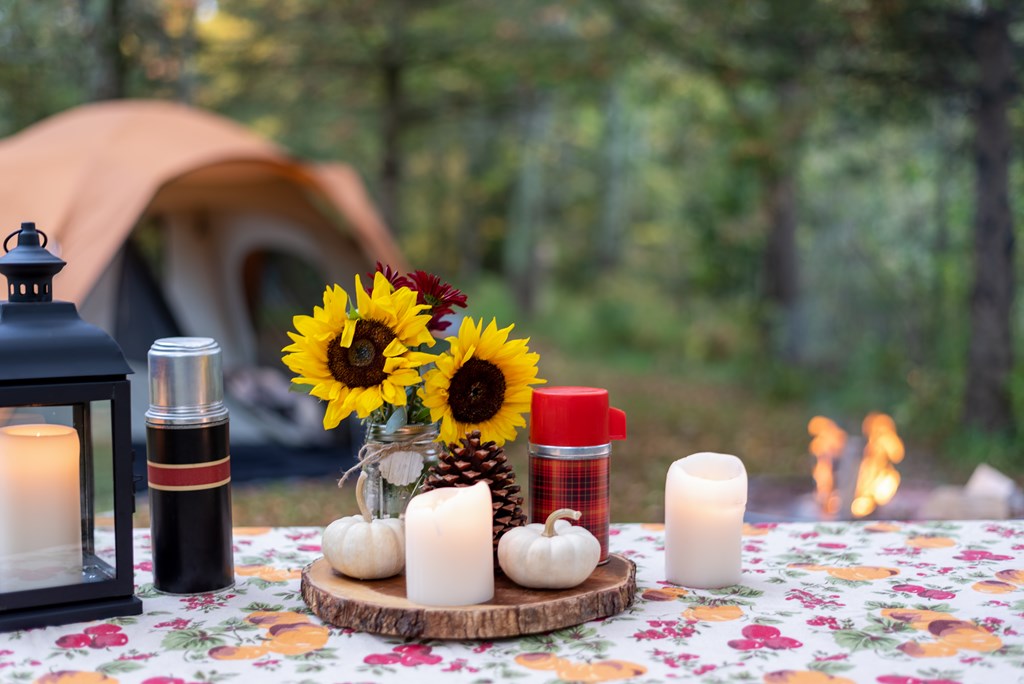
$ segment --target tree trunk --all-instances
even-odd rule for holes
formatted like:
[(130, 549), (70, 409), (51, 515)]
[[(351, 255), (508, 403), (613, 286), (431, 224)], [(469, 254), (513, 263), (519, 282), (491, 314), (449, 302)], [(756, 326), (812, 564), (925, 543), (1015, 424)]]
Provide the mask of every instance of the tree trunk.
[(105, 17), (94, 25), (92, 30), (97, 60), (91, 86), (91, 98), (96, 101), (112, 99), (120, 99), (126, 97), (127, 63), (121, 48), (121, 42), (124, 32), (124, 13), (123, 0), (107, 0)]
[(403, 30), (403, 3), (399, 1), (389, 5), (392, 12), (388, 25), (389, 37), (382, 54), (381, 69), (382, 86), (381, 125), (381, 159), (379, 199), (382, 213), (386, 223), (396, 237), (401, 232), (400, 221), (401, 217), (400, 194), (402, 175), (402, 161), (401, 140), (405, 123), (404, 80), (406, 64), (402, 50)]
[(178, 9), (183, 15), (185, 26), (184, 30), (178, 42), (178, 51), (180, 62), (178, 81), (176, 87), (178, 101), (187, 104), (194, 104), (197, 84), (197, 77), (195, 60), (198, 49), (196, 33), (196, 3), (184, 5)]
[(605, 137), (603, 141), (604, 165), (604, 188), (597, 251), (597, 263), (601, 274), (616, 270), (622, 258), (622, 237), (626, 230), (629, 193), (627, 167), (630, 144), (626, 109), (621, 84), (614, 79), (608, 86), (605, 101)]
[(1008, 18), (1005, 12), (989, 11), (984, 16), (974, 36), (980, 80), (973, 113), (976, 201), (974, 235), (974, 278), (970, 301), (970, 336), (964, 418), (967, 424), (989, 432), (1008, 432), (1014, 428), (1009, 382), (1013, 361), (1011, 316), (1015, 283), (1014, 266), (1015, 240), (1008, 191), (1010, 160), (1013, 142), (1008, 115), (1014, 89), (1012, 45), (1008, 30)]
[(512, 202), (510, 218), (504, 246), (504, 264), (505, 276), (520, 311), (525, 315), (530, 316), (535, 309), (539, 277), (538, 238), (544, 215), (545, 186), (543, 153), (553, 116), (553, 104), (548, 94), (523, 97), (525, 110), (523, 117), (524, 139), (522, 147), (518, 178)]
[(798, 221), (797, 174), (796, 148), (803, 133), (803, 114), (800, 110), (800, 85), (794, 80), (787, 80), (777, 87), (776, 125), (778, 130), (772, 137), (772, 154), (762, 168), (762, 181), (768, 221), (768, 230), (762, 264), (764, 298), (770, 309), (770, 335), (773, 348), (786, 362), (800, 362), (803, 350), (803, 329), (800, 296), (799, 257), (796, 237)]

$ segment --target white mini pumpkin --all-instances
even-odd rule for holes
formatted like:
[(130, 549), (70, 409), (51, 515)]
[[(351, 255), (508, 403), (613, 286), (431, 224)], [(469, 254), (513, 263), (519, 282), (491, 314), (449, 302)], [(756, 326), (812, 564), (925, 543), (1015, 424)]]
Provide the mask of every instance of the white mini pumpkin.
[(499, 539), (498, 558), (501, 569), (512, 581), (524, 587), (542, 589), (563, 589), (577, 586), (587, 579), (596, 567), (600, 557), (600, 543), (590, 531), (580, 526), (574, 526), (562, 518), (578, 520), (581, 516), (580, 512), (569, 509), (560, 509), (551, 513), (544, 524), (537, 523), (509, 530)]
[(361, 515), (348, 516), (334, 521), (324, 531), (322, 542), (322, 551), (328, 562), (335, 571), (357, 579), (380, 579), (396, 575), (403, 570), (405, 561), (403, 520), (397, 519), (383, 519), (373, 520), (365, 503), (364, 492), (366, 476), (363, 472), (357, 482), (356, 497)]

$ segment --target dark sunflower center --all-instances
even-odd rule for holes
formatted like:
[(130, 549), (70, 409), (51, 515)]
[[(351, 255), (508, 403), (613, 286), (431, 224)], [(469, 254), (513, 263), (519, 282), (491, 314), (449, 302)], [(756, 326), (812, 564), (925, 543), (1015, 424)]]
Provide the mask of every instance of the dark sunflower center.
[(332, 340), (328, 347), (328, 368), (335, 379), (349, 387), (369, 387), (378, 385), (386, 379), (387, 375), (384, 371), (385, 360), (384, 351), (396, 336), (388, 326), (373, 320), (361, 320), (357, 322), (351, 345), (347, 349), (338, 343), (340, 335)]
[(496, 365), (488, 361), (472, 358), (463, 365), (453, 376), (449, 388), (449, 403), (454, 418), (461, 423), (480, 423), (494, 417), (500, 410), (504, 401), (506, 386), (504, 375)]

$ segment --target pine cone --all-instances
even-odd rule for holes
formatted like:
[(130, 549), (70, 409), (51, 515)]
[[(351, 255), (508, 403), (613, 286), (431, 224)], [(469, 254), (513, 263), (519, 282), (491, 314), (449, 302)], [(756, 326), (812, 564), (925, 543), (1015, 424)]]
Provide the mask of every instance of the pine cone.
[(445, 487), (468, 487), (482, 481), (487, 483), (491, 490), (493, 511), (493, 541), (495, 555), (500, 537), (511, 528), (526, 525), (526, 516), (522, 509), (523, 497), (518, 495), (522, 488), (515, 483), (515, 472), (509, 464), (503, 448), (498, 446), (492, 440), (481, 444), (481, 432), (472, 430), (466, 437), (460, 438), (460, 444), (449, 444), (439, 457), (439, 461), (429, 472), (421, 491), (425, 492)]

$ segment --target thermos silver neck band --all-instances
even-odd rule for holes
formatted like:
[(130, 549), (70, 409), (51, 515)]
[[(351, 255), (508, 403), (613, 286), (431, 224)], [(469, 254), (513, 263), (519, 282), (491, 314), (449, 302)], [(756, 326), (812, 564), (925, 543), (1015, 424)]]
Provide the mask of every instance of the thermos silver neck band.
[(563, 460), (584, 460), (610, 456), (611, 450), (611, 443), (601, 445), (585, 446), (558, 446), (535, 444), (530, 441), (528, 448), (531, 455)]
[(148, 352), (150, 406), (145, 415), (148, 425), (193, 426), (214, 424), (228, 420), (228, 411), (223, 402), (222, 350), (214, 339), (205, 337), (174, 337), (157, 340)]

